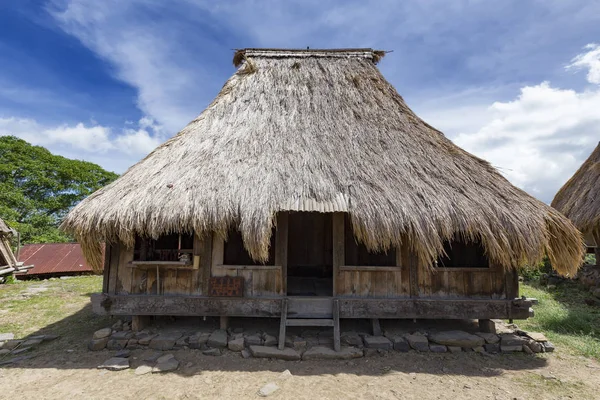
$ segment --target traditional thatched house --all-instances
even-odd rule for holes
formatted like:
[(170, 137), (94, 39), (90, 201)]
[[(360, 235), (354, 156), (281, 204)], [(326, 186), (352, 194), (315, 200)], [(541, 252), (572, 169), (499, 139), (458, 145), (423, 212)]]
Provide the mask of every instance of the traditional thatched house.
[(573, 273), (582, 259), (583, 247), (579, 232), (563, 215), (510, 184), (490, 164), (462, 150), (412, 112), (375, 66), (384, 53), (367, 49), (321, 50), (248, 49), (235, 52), (234, 63), (239, 68), (204, 113), (114, 182), (81, 202), (66, 218), (62, 227), (78, 238), (91, 262), (101, 265), (99, 242), (108, 241), (103, 294), (93, 299), (96, 311), (119, 315), (193, 315), (282, 317), (282, 330), (287, 325), (337, 325), (339, 318), (528, 318), (530, 302), (519, 300), (516, 266), (538, 262), (547, 254), (561, 273)]
[(596, 148), (589, 157), (577, 171), (563, 186), (556, 195), (552, 202), (552, 206), (567, 216), (584, 235), (589, 248), (594, 249), (596, 257), (596, 264), (600, 266), (600, 142)]

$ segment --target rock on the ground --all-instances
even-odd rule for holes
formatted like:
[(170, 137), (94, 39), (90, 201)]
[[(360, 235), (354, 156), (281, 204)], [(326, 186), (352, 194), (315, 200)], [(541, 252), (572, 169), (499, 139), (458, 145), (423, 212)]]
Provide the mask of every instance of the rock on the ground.
[(32, 348), (30, 347), (20, 347), (20, 348), (13, 350), (12, 350), (11, 354), (16, 355), (24, 353), (30, 350)]
[(459, 346), (447, 346), (448, 351), (451, 353), (458, 353), (462, 352), (462, 348)]
[(161, 363), (157, 363), (153, 369), (152, 368), (152, 373), (159, 373), (168, 372), (176, 370), (179, 366), (179, 361), (174, 358), (171, 358)]
[(109, 337), (102, 337), (104, 338), (96, 339), (92, 339), (88, 344), (88, 349), (92, 351), (98, 351), (103, 350), (106, 346), (109, 340)]
[(485, 340), (485, 343), (492, 344), (498, 343), (500, 341), (500, 337), (496, 334), (492, 333), (480, 332), (478, 332), (474, 334), (478, 336)]
[(12, 351), (8, 349), (0, 349), (0, 357), (8, 354)]
[(501, 334), (500, 348), (502, 352), (516, 352), (523, 351), (523, 345), (526, 345), (527, 339), (523, 337), (519, 336), (515, 334)]
[(456, 330), (454, 331), (450, 331), (434, 332), (429, 335), (429, 340), (435, 343), (440, 344), (452, 346), (458, 346), (468, 348), (472, 348), (485, 345), (485, 339), (479, 336), (468, 333), (463, 331)]
[(144, 375), (149, 373), (152, 372), (153, 368), (151, 366), (147, 365), (142, 365), (138, 367), (137, 367), (134, 373), (136, 374), (134, 375)]
[(165, 334), (160, 334), (152, 339), (149, 344), (150, 348), (158, 350), (168, 350), (172, 349), (176, 341), (183, 335), (180, 333), (163, 333)]
[(263, 340), (261, 336), (257, 334), (253, 334), (255, 335), (250, 335), (245, 337), (245, 342), (246, 346), (250, 346), (257, 345), (259, 346), (263, 344)]
[(214, 348), (223, 348), (227, 347), (228, 337), (226, 330), (218, 329), (220, 330), (215, 330), (209, 337), (207, 343), (208, 346)]
[(555, 349), (555, 347), (551, 342), (547, 341), (545, 342), (543, 342), (543, 344), (545, 352), (553, 352)]
[(117, 320), (112, 326), (112, 329), (116, 331), (121, 331), (123, 327), (123, 322), (121, 320)]
[(221, 356), (222, 354), (221, 349), (217, 348), (212, 348), (208, 349), (202, 351), (203, 354), (209, 356)]
[(532, 339), (528, 341), (524, 347), (528, 347), (534, 353), (542, 353), (544, 350), (543, 345), (539, 342), (535, 340)]
[(284, 348), (283, 350), (279, 350), (277, 347), (263, 346), (250, 346), (249, 349), (253, 356), (259, 358), (272, 358), (286, 360), (291, 361), (300, 360), (300, 354), (293, 349), (289, 348)]
[(280, 379), (288, 379), (292, 377), (292, 373), (287, 369), (280, 374)]
[(436, 344), (434, 344), (433, 343), (429, 345), (429, 350), (434, 353), (443, 353), (447, 352), (448, 348), (444, 345)]
[(495, 344), (486, 344), (485, 343), (484, 348), (487, 353), (496, 353), (500, 352), (500, 345), (497, 343), (493, 343)]
[(167, 353), (169, 354), (162, 355), (156, 359), (156, 361), (158, 364), (167, 362), (168, 361), (175, 358), (173, 354), (171, 353)]
[(11, 340), (5, 341), (3, 345), (2, 346), (3, 349), (13, 350), (15, 348), (21, 345), (24, 341), (25, 340), (13, 339)]
[(412, 348), (418, 351), (425, 352), (429, 351), (429, 343), (427, 337), (422, 334), (418, 333), (414, 333), (416, 334), (410, 334), (405, 336), (405, 337), (409, 344), (411, 348)]
[(330, 347), (317, 346), (309, 349), (303, 353), (302, 358), (304, 360), (330, 359), (337, 360), (346, 360), (350, 359), (363, 357), (363, 352), (361, 349), (354, 347), (342, 347), (338, 353)]
[(522, 345), (521, 348), (524, 353), (529, 354), (533, 354), (533, 353), (532, 349), (528, 346), (526, 345)]
[(126, 358), (130, 356), (130, 350), (119, 350), (115, 355), (115, 357), (124, 358)]
[(112, 328), (107, 327), (107, 328), (100, 329), (94, 332), (93, 337), (93, 339), (101, 339), (110, 336), (112, 332)]
[(228, 344), (228, 348), (229, 350), (238, 352), (243, 350), (245, 346), (244, 343), (244, 337), (236, 339), (230, 340), (229, 340)]
[(134, 335), (134, 333), (130, 331), (117, 331), (119, 332), (114, 332), (110, 337), (111, 339), (116, 340), (123, 340), (132, 338)]
[(278, 390), (280, 389), (278, 385), (272, 382), (270, 382), (263, 386), (257, 393), (258, 395), (262, 397), (266, 397), (272, 394)]
[(152, 339), (159, 335), (155, 334), (143, 333), (144, 334), (140, 334), (136, 335), (136, 339), (139, 345), (148, 346)]
[(400, 336), (394, 336), (390, 338), (394, 350), (402, 352), (407, 352), (411, 349), (410, 345), (404, 337)]
[(129, 358), (124, 358), (114, 357), (105, 361), (104, 363), (97, 367), (97, 368), (101, 369), (105, 369), (113, 371), (123, 370), (124, 369), (128, 369), (129, 367)]
[(264, 341), (263, 345), (266, 346), (277, 346), (278, 344), (278, 340), (275, 336), (267, 334), (265, 334), (264, 337)]
[(2, 342), (14, 339), (14, 333), (0, 333), (0, 342)]
[(241, 354), (244, 359), (247, 359), (251, 357), (251, 354), (249, 350), (245, 349), (241, 351)]
[(106, 348), (110, 350), (120, 350), (125, 348), (128, 342), (128, 339), (121, 339), (119, 340), (111, 339), (106, 343)]
[(340, 338), (342, 344), (345, 344), (350, 346), (361, 347), (363, 346), (363, 340), (362, 338), (358, 333), (354, 332), (347, 332), (343, 334), (342, 334)]
[(549, 340), (546, 337), (543, 333), (535, 332), (524, 332), (525, 335), (533, 340), (537, 342), (545, 342)]
[(383, 336), (365, 336), (364, 339), (365, 347), (370, 348), (383, 349), (388, 350), (392, 349), (392, 342), (387, 338)]
[(193, 349), (201, 349), (205, 348), (209, 337), (210, 337), (210, 333), (204, 332), (199, 332), (189, 337), (188, 342), (188, 346)]

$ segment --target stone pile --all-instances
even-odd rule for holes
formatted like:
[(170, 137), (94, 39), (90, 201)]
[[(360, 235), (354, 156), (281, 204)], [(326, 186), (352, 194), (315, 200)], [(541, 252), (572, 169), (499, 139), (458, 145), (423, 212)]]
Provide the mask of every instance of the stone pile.
[(331, 332), (314, 330), (304, 332), (299, 336), (286, 337), (284, 350), (278, 350), (278, 338), (265, 332), (244, 332), (240, 330), (220, 330), (193, 333), (171, 332), (154, 333), (148, 330), (133, 332), (127, 324), (116, 325), (111, 328), (106, 328), (96, 331), (88, 345), (88, 349), (96, 351), (105, 349), (112, 350), (153, 349), (159, 351), (167, 351), (181, 349), (196, 349), (208, 356), (220, 356), (225, 352), (240, 352), (243, 358), (253, 357), (288, 360), (335, 359), (348, 359), (385, 354), (392, 351), (403, 352), (413, 351), (439, 353), (477, 352), (482, 353), (510, 353), (515, 352), (536, 353), (551, 352), (555, 347), (540, 333), (520, 331), (515, 327), (500, 334), (479, 332), (473, 333), (458, 330), (433, 332), (417, 332), (398, 334), (387, 333), (383, 336), (373, 336), (365, 333), (353, 332), (344, 332), (341, 336), (342, 351), (338, 352), (333, 351), (333, 341)]
[[(40, 344), (57, 339), (58, 335), (40, 335), (30, 336), (20, 339), (15, 339), (14, 333), (0, 333), (0, 365), (9, 364), (23, 360), (30, 357), (26, 355), (36, 348)], [(12, 356), (18, 356), (16, 357), (10, 357)]]

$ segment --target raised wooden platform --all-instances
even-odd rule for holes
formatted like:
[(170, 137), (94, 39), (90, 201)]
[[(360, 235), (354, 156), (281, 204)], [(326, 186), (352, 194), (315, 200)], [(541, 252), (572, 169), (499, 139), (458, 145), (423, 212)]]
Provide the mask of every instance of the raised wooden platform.
[[(479, 299), (438, 299), (414, 298), (406, 299), (372, 298), (368, 299), (346, 298), (339, 298), (339, 318), (428, 319), (526, 319), (533, 315), (532, 301), (523, 299), (505, 300)], [(153, 315), (200, 316), (265, 317), (280, 318), (283, 297), (243, 298), (228, 298), (197, 296), (135, 295), (120, 295), (92, 294), (92, 305), (94, 313), (102, 315)], [(306, 303), (290, 297), (288, 315), (306, 318), (331, 318), (329, 305), (334, 298), (315, 298)], [(314, 308), (306, 307), (313, 302)]]

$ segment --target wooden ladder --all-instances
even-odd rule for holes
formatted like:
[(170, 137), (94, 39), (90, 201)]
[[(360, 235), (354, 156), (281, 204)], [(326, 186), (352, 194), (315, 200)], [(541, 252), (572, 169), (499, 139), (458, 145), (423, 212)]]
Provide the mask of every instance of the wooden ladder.
[(288, 299), (286, 298), (282, 300), (280, 327), (278, 349), (283, 350), (285, 345), (286, 329), (289, 326), (312, 326), (333, 327), (334, 333), (333, 331), (334, 351), (340, 351), (340, 335), (339, 312), (339, 301), (336, 299), (333, 300), (333, 318), (288, 318)]

